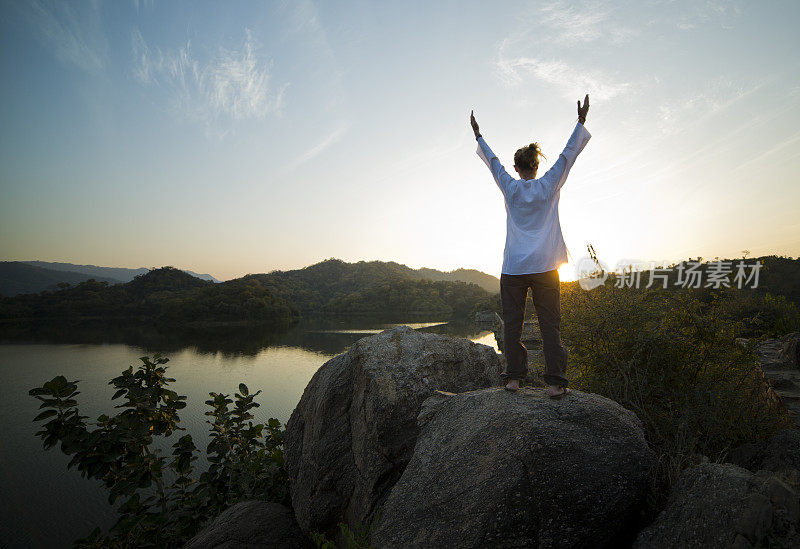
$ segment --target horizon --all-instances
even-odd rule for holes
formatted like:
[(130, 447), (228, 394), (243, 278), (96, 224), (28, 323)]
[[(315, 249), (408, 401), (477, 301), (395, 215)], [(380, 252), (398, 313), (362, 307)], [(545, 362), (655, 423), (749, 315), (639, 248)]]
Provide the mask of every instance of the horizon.
[(473, 3), (427, 6), (424, 21), (407, 5), (355, 3), (328, 5), (311, 2), (221, 5), (209, 3), (59, 3), (39, 1), (2, 3), (0, 139), (0, 257), (10, 261), (47, 261), (99, 265), (175, 265), (225, 281), (251, 273), (299, 269), (333, 257), (346, 261), (393, 261), (417, 269), (475, 269), (499, 278), (505, 239), (505, 214), (502, 197), (478, 155), (467, 117), (473, 108), (484, 137), (511, 173), (514, 149), (537, 140), (547, 156), (541, 174), (557, 159), (576, 120), (575, 102), (588, 92), (592, 102), (586, 125), (593, 137), (572, 170), (560, 199), (561, 226), (573, 261), (559, 270), (565, 281), (590, 242), (609, 267), (624, 259), (673, 263), (693, 257), (785, 256), (800, 257), (800, 224), (797, 220), (799, 152), (800, 63), (783, 60), (800, 45), (794, 22), (800, 20), (800, 5), (792, 2), (609, 2), (505, 3), (501, 8)]
[[(500, 279), (491, 273), (470, 268), (458, 267), (447, 271), (426, 266), (417, 267), (396, 261), (375, 259), (364, 259), (353, 261), (347, 261), (334, 257), (330, 257), (293, 269), (277, 268), (270, 271), (253, 271), (234, 278), (221, 278), (210, 272), (201, 272), (194, 269), (167, 264), (156, 267), (127, 267), (119, 265), (79, 264), (72, 262), (55, 262), (39, 260), (10, 260), (25, 263), (36, 262), (70, 264), (83, 267), (137, 269), (146, 269), (150, 271), (166, 268), (175, 268), (186, 272), (190, 271), (197, 276), (210, 276), (221, 283), (251, 275), (269, 274), (275, 271), (285, 272), (295, 270), (301, 270), (328, 261), (341, 261), (348, 264), (353, 264), (361, 262), (370, 263), (375, 262), (396, 263), (414, 270), (427, 269), (434, 269), (446, 274), (451, 274), (459, 270), (473, 270)], [(791, 260), (799, 260), (800, 256), (796, 257), (788, 255), (774, 254), (765, 254), (760, 256), (734, 257), (724, 257), (715, 256), (714, 260), (700, 256), (696, 258), (686, 258), (670, 263), (658, 264), (671, 267), (676, 265), (682, 261), (687, 262), (698, 261), (702, 263), (711, 263), (715, 261), (737, 261), (745, 258), (745, 264), (749, 265), (748, 261), (765, 257), (779, 257)], [(559, 270), (560, 282), (576, 282), (579, 278), (571, 264), (565, 264)], [(634, 271), (647, 270), (634, 263)], [(618, 271), (610, 269), (609, 274), (622, 274)], [(1, 259), (0, 261), (10, 261)]]
[[(416, 267), (395, 261), (390, 260), (368, 259), (364, 259), (353, 261), (346, 261), (336, 257), (328, 257), (300, 267), (291, 269), (283, 268), (276, 268), (269, 271), (252, 271), (233, 278), (221, 278), (210, 272), (202, 272), (195, 269), (167, 264), (156, 267), (131, 267), (119, 265), (103, 265), (88, 263), (83, 263), (79, 264), (71, 261), (52, 261), (36, 259), (18, 260), (12, 260), (0, 259), (0, 261), (14, 261), (24, 263), (30, 263), (40, 261), (46, 263), (54, 263), (69, 264), (84, 267), (115, 268), (132, 269), (142, 269), (155, 270), (170, 267), (185, 271), (192, 271), (198, 275), (207, 276), (211, 276), (220, 282), (224, 282), (249, 275), (260, 274), (268, 274), (273, 271), (283, 271), (300, 270), (321, 263), (332, 260), (348, 263), (355, 263), (364, 262), (369, 263), (374, 262), (397, 263), (415, 270), (426, 269), (433, 269), (430, 267), (424, 266)], [(461, 267), (457, 267), (447, 271), (439, 270), (445, 274), (449, 274), (459, 270), (478, 270)], [(478, 271), (484, 274), (495, 276), (488, 272)]]

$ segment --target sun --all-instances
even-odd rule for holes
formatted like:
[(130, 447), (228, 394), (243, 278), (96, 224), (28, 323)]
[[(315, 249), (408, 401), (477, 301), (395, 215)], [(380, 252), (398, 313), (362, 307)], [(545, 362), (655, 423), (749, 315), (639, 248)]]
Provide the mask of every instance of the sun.
[(560, 281), (565, 282), (571, 282), (576, 280), (575, 270), (573, 265), (570, 263), (564, 263), (558, 268), (558, 272)]

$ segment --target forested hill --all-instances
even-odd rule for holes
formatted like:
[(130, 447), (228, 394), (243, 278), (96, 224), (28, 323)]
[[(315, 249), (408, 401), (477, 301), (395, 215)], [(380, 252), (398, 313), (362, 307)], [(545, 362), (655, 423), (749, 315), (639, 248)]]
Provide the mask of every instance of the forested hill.
[[(132, 281), (136, 276), (147, 274), (151, 269), (143, 268), (136, 269), (116, 267), (101, 267), (93, 265), (36, 261), (0, 261), (0, 296), (15, 296), (21, 294), (39, 293), (45, 290), (53, 291), (67, 285), (73, 286), (77, 284), (91, 279), (116, 284)], [(187, 274), (206, 280), (219, 282), (208, 274), (199, 274), (186, 270)]]
[(12, 320), (67, 319), (130, 319), (155, 320), (177, 323), (200, 321), (250, 321), (286, 325), (299, 319), (299, 312), (289, 304), (273, 295), (256, 281), (250, 282), (240, 279), (218, 284), (200, 279), (173, 267), (163, 267), (138, 276), (128, 283), (114, 284), (92, 280), (82, 282), (73, 287), (0, 299), (0, 319)]
[(500, 280), (496, 277), (475, 269), (465, 269), (461, 268), (448, 272), (443, 272), (438, 270), (426, 268), (420, 268), (415, 271), (423, 278), (429, 279), (433, 281), (458, 281), (477, 284), (490, 293), (499, 293), (500, 289)]
[(38, 293), (46, 289), (54, 290), (60, 285), (74, 285), (93, 277), (98, 281), (104, 281), (114, 285), (122, 281), (110, 277), (92, 276), (76, 271), (55, 270), (20, 262), (2, 261), (0, 265), (0, 295), (13, 296), (20, 294)]
[[(249, 275), (243, 278), (256, 278), (276, 295), (295, 305), (303, 312), (321, 311), (334, 312), (401, 312), (408, 311), (427, 312), (449, 310), (456, 314), (469, 314), (475, 303), (489, 296), (489, 292), (482, 286), (468, 281), (447, 280), (454, 273), (446, 273), (432, 269), (414, 269), (398, 263), (377, 261), (349, 263), (333, 258), (301, 269)], [(482, 274), (484, 283), (491, 288), (491, 279), (497, 282), (499, 292), (499, 281), (495, 278), (480, 272), (461, 269), (467, 279), (474, 273)]]
[[(432, 280), (421, 275), (419, 270), (391, 261), (360, 261), (356, 263), (348, 263), (339, 259), (329, 259), (301, 269), (248, 275), (244, 279), (256, 279), (274, 294), (295, 306), (304, 314), (319, 312), (398, 313), (433, 313), (460, 317), (470, 315), (477, 304), (489, 296), (489, 292), (476, 284), (460, 281)], [(428, 270), (445, 275), (440, 271)]]
[(70, 288), (0, 299), (0, 318), (11, 320), (55, 318), (150, 318), (172, 322), (215, 321), (246, 321), (292, 323), (304, 316), (319, 313), (429, 314), (442, 318), (465, 318), (472, 314), (477, 305), (489, 298), (489, 293), (478, 285), (459, 281), (434, 281), (421, 277), (418, 271), (394, 262), (368, 262), (348, 263), (333, 258), (302, 269), (250, 275), (220, 283), (205, 281), (171, 267), (152, 270), (128, 283), (112, 285), (91, 280)]
[(458, 269), (448, 272), (427, 268), (414, 269), (405, 265), (394, 262), (372, 261), (361, 261), (354, 263), (348, 263), (336, 258), (332, 258), (301, 269), (285, 271), (273, 271), (266, 275), (283, 279), (301, 280), (319, 289), (329, 288), (333, 291), (361, 288), (388, 280), (421, 280), (462, 282), (476, 284), (490, 293), (498, 293), (500, 289), (498, 278), (474, 269)]

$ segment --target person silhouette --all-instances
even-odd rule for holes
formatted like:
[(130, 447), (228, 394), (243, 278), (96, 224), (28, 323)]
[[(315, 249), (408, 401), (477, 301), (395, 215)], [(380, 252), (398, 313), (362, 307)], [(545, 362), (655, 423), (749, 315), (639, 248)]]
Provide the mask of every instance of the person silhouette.
[(552, 167), (541, 178), (536, 178), (541, 152), (539, 145), (535, 142), (517, 150), (514, 156), (514, 168), (521, 179), (516, 179), (508, 174), (481, 134), (473, 110), (470, 116), (470, 122), (478, 144), (477, 153), (490, 170), (503, 195), (507, 214), (507, 229), (500, 283), (504, 327), (503, 332), (506, 369), (501, 375), (507, 390), (516, 391), (527, 374), (527, 349), (521, 341), (528, 287), (532, 292), (533, 301), (540, 327), (545, 363), (543, 378), (547, 386), (547, 393), (555, 399), (570, 393), (566, 371), (568, 353), (560, 338), (560, 284), (558, 267), (567, 261), (567, 251), (561, 230), (558, 210), (560, 191), (574, 162), (592, 136), (584, 126), (589, 107), (589, 97), (587, 93), (583, 105), (578, 100), (578, 121), (564, 149)]

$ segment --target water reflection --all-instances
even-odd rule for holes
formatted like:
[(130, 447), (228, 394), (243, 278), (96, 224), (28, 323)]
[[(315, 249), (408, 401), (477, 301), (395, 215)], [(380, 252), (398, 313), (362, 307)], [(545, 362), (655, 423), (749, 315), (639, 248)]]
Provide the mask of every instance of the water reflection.
[(256, 356), (266, 348), (284, 346), (297, 347), (314, 352), (333, 355), (343, 352), (357, 340), (401, 324), (426, 332), (440, 333), (474, 340), (486, 336), (487, 332), (468, 321), (451, 321), (436, 319), (400, 319), (388, 317), (362, 315), (350, 317), (314, 317), (305, 319), (293, 327), (277, 330), (268, 326), (251, 324), (202, 326), (164, 326), (152, 323), (133, 324), (129, 322), (89, 321), (77, 322), (34, 322), (17, 325), (0, 325), (0, 343), (29, 343), (106, 344), (119, 343), (140, 348), (150, 354), (158, 352), (165, 356), (188, 348), (199, 354), (221, 354), (225, 356)]

